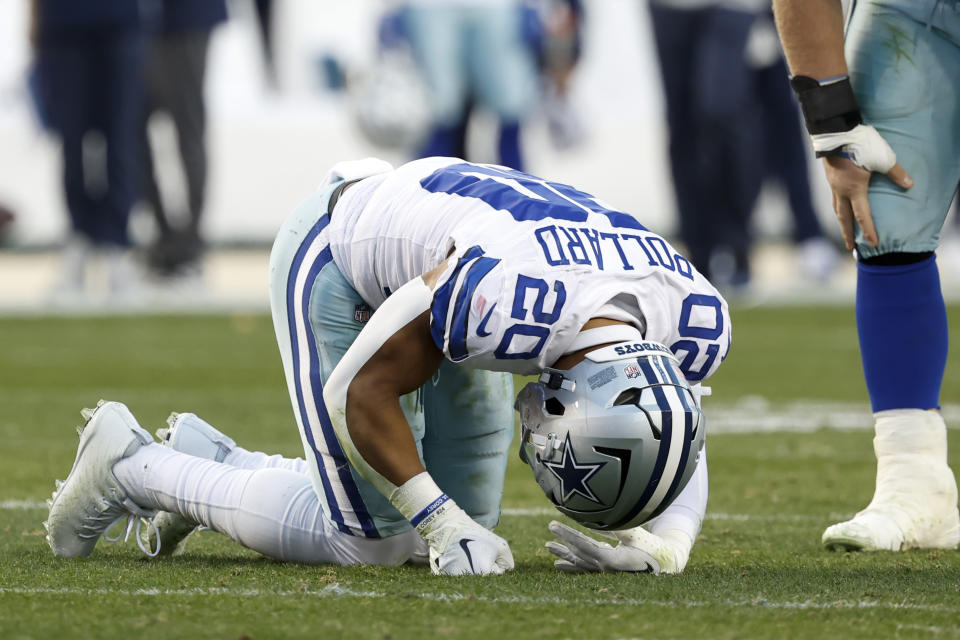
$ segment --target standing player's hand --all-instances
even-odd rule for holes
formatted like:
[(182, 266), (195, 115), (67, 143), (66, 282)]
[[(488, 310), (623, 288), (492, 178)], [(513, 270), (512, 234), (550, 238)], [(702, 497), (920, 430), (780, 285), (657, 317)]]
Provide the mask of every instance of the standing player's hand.
[(904, 190), (913, 186), (913, 180), (896, 160), (895, 152), (873, 127), (861, 124), (846, 132), (813, 135), (812, 139), (816, 152), (841, 151), (843, 155), (825, 156), (825, 171), (833, 193), (833, 207), (838, 219), (847, 250), (855, 249), (855, 223), (860, 227), (868, 244), (872, 247), (878, 246), (878, 238), (871, 214), (868, 198), (868, 186), (872, 172), (882, 173)]
[(442, 521), (424, 536), (430, 547), (430, 565), (433, 573), (443, 575), (458, 575), (471, 574), (478, 575), (501, 574), (514, 568), (514, 560), (508, 543), (503, 539), (474, 521), (462, 509), (456, 508), (444, 514)]

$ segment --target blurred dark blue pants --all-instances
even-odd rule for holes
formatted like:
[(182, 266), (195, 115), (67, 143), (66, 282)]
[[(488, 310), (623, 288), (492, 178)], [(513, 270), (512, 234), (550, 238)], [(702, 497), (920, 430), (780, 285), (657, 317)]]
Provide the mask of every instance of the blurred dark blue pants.
[[(45, 40), (38, 51), (38, 67), (51, 125), (62, 140), (64, 190), (73, 230), (98, 245), (128, 246), (127, 224), (131, 208), (138, 194), (140, 147), (139, 129), (141, 125), (144, 91), (145, 38), (139, 31), (113, 30), (90, 30)], [(105, 145), (106, 184), (97, 189), (84, 165), (83, 143), (86, 135), (93, 131), (101, 131)]]
[(708, 278), (710, 257), (717, 248), (726, 248), (744, 263), (737, 266), (744, 269), (750, 242), (749, 221), (762, 180), (762, 142), (758, 124), (759, 109), (751, 87), (753, 70), (744, 61), (744, 50), (755, 15), (716, 7), (688, 10), (668, 8), (651, 2), (650, 12), (661, 68), (670, 138), (669, 153), (680, 220), (680, 232), (691, 260)]
[(802, 124), (799, 107), (789, 84), (789, 72), (782, 56), (776, 63), (755, 72), (755, 90), (763, 108), (763, 121), (764, 143), (766, 150), (765, 175), (780, 181), (786, 191), (794, 224), (793, 237), (797, 243), (824, 235), (812, 202), (808, 160), (806, 152), (809, 142)]

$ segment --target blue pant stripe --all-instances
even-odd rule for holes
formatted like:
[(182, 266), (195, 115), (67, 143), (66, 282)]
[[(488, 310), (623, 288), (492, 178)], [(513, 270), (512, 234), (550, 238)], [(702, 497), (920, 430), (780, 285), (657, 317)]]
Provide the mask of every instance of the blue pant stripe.
[(332, 519), (340, 531), (351, 534), (350, 528), (346, 526), (335, 495), (324, 470), (324, 464), (322, 456), (318, 450), (310, 426), (302, 387), (299, 385), (300, 373), (299, 345), (295, 311), (297, 307), (295, 298), (296, 278), (306, 254), (312, 243), (328, 222), (328, 216), (322, 216), (307, 235), (297, 251), (290, 267), (287, 280), (286, 305), (294, 375), (294, 385), (296, 392), (299, 413), (305, 436), (315, 457), (326, 500)]
[[(379, 534), (372, 519), (367, 511), (358, 487), (352, 475), (352, 471), (331, 423), (323, 398), (322, 374), (316, 346), (316, 340), (308, 321), (309, 315), (310, 294), (314, 282), (321, 269), (333, 259), (329, 244), (318, 255), (308, 273), (302, 296), (300, 309), (305, 321), (306, 337), (310, 359), (309, 366), (310, 382), (316, 413), (319, 418), (324, 440), (337, 469), (338, 476), (364, 534), (367, 538), (380, 538)], [(326, 473), (323, 468), (320, 473)]]

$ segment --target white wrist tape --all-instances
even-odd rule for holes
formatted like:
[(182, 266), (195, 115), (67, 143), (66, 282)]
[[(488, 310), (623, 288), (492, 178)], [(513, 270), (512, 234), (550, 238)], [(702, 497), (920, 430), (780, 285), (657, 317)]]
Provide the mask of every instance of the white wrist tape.
[(851, 160), (860, 167), (872, 172), (887, 173), (896, 163), (896, 155), (888, 143), (872, 126), (861, 124), (848, 131), (836, 133), (815, 134), (811, 136), (814, 149), (817, 153), (832, 151), (839, 149), (850, 156)]
[(395, 489), (388, 497), (390, 501), (411, 523), (422, 536), (426, 537), (448, 511), (459, 510), (455, 503), (438, 487), (428, 472), (422, 472)]

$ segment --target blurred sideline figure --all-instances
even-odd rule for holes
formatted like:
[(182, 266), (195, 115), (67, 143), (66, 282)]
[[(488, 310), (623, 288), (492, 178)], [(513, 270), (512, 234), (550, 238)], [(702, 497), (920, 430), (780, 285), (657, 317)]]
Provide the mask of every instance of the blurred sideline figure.
[(519, 0), (405, 0), (403, 4), (405, 25), (415, 58), (429, 90), (432, 118), (431, 128), (417, 156), (457, 156), (462, 150), (462, 126), (471, 100), (494, 114), (499, 122), (498, 160), (500, 164), (522, 170), (521, 125), (532, 107), (536, 90), (536, 76), (533, 57), (524, 37), (523, 3)]
[(851, 519), (826, 528), (821, 542), (831, 549), (897, 551), (912, 548), (955, 548), (960, 540), (956, 478), (947, 463), (947, 429), (938, 407), (948, 351), (948, 324), (935, 255), (942, 227), (960, 178), (960, 12), (956, 0), (861, 0), (854, 5), (845, 32), (840, 0), (774, 0), (776, 20), (815, 152), (821, 157), (833, 193), (834, 205), (847, 249), (855, 251), (857, 262), (856, 318), (863, 369), (875, 420), (876, 485), (871, 503)]
[[(163, 0), (159, 26), (148, 47), (147, 80), (147, 101), (142, 126), (142, 161), (143, 197), (153, 212), (159, 236), (148, 251), (148, 265), (161, 278), (200, 273), (203, 247), (200, 229), (207, 185), (206, 118), (204, 84), (210, 35), (216, 25), (227, 19), (226, 0)], [(156, 175), (148, 132), (151, 117), (160, 112), (167, 112), (175, 128), (180, 161), (186, 187), (186, 212), (172, 213), (164, 202)]]
[[(372, 158), (337, 164), (314, 193), (287, 217), (275, 240), (270, 261), (270, 299), (281, 359), (306, 458), (290, 459), (247, 450), (192, 413), (173, 416), (158, 445), (120, 402), (101, 403), (88, 417), (73, 470), (52, 499), (46, 526), (52, 551), (63, 558), (89, 555), (112, 522), (162, 511), (153, 521), (159, 553), (173, 553), (200, 523), (256, 551), (281, 560), (314, 564), (396, 564), (427, 559), (436, 574), (492, 574), (514, 568), (508, 543), (490, 530), (498, 524), (515, 406), (522, 422), (520, 453), (549, 499), (560, 511), (587, 527), (614, 532), (616, 547), (554, 521), (549, 530), (560, 539), (546, 543), (561, 571), (681, 573), (701, 526), (707, 503), (707, 465), (699, 384), (721, 366), (730, 346), (731, 329), (727, 303), (687, 259), (630, 215), (609, 209), (588, 193), (507, 168), (447, 158), (427, 158), (396, 167)], [(512, 372), (538, 376), (514, 400)]]
[(746, 59), (747, 44), (754, 22), (766, 5), (765, 0), (649, 0), (653, 34), (661, 69), (669, 133), (669, 154), (680, 224), (680, 233), (694, 266), (722, 287), (741, 288), (749, 282), (750, 217), (762, 182), (762, 139), (755, 125), (763, 115), (752, 87), (753, 71)]
[(826, 283), (839, 265), (839, 253), (833, 243), (825, 234), (814, 207), (809, 176), (809, 167), (801, 116), (795, 97), (790, 89), (788, 73), (774, 26), (772, 12), (766, 10), (755, 20), (747, 47), (747, 61), (754, 69), (753, 86), (762, 114), (764, 181), (775, 180), (783, 186), (793, 225), (792, 237), (797, 249), (800, 269), (804, 275), (815, 282)]
[[(571, 78), (580, 56), (583, 18), (583, 9), (579, 0), (526, 0), (521, 5), (523, 39), (535, 61), (539, 83), (539, 109), (546, 121), (551, 143), (559, 150), (567, 150), (581, 143), (585, 136), (583, 124), (570, 100)], [(468, 132), (472, 116), (481, 108), (472, 92), (468, 97), (460, 120), (453, 133), (455, 156), (469, 159), (475, 157), (468, 145)], [(511, 127), (497, 126), (499, 148), (510, 147), (514, 133)]]
[(103, 253), (107, 259), (109, 289), (112, 295), (123, 296), (133, 293), (138, 283), (127, 230), (129, 214), (137, 196), (140, 147), (139, 128), (143, 105), (143, 77), (147, 26), (153, 17), (146, 12), (150, 4), (133, 0), (100, 0), (90, 3), (67, 0), (33, 0), (31, 35), (35, 44), (42, 97), (51, 126), (62, 142), (63, 186), (72, 229), (63, 250), (61, 275), (55, 294), (76, 295), (85, 293), (85, 270), (92, 250)]
[(541, 107), (546, 118), (551, 141), (557, 149), (570, 149), (581, 143), (585, 137), (584, 125), (571, 101), (571, 88), (573, 74), (581, 55), (584, 12), (581, 0), (528, 0), (528, 10), (531, 16), (533, 34), (529, 38), (536, 58), (541, 80)]
[(274, 0), (255, 0), (255, 12), (262, 45), (264, 69), (268, 87), (274, 90), (279, 90), (279, 81), (276, 66), (274, 27)]

